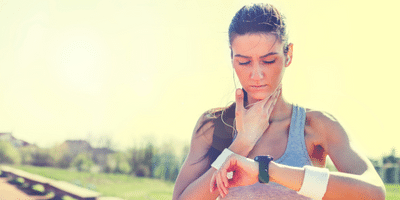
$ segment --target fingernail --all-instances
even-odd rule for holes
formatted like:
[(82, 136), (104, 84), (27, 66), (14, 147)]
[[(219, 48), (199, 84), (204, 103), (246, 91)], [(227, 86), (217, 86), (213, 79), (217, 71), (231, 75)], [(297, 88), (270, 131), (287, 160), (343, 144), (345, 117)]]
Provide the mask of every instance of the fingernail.
[(241, 89), (237, 89), (239, 90), (236, 90), (236, 94), (239, 95), (243, 94), (242, 93)]

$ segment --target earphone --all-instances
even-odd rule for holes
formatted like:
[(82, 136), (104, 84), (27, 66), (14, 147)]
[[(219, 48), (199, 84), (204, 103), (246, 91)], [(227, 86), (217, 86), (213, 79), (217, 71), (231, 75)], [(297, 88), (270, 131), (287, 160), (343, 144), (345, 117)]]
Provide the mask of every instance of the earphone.
[(290, 61), (290, 57), (288, 57), (286, 64), (289, 64)]

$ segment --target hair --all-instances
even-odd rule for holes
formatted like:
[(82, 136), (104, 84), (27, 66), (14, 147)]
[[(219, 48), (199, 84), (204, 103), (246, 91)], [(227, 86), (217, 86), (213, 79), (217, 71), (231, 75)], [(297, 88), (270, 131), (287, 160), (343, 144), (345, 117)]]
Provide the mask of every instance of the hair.
[(277, 8), (269, 4), (264, 4), (255, 4), (243, 6), (236, 14), (233, 18), (229, 27), (229, 40), (230, 46), (237, 35), (241, 35), (257, 33), (266, 33), (275, 35), (279, 41), (284, 44), (284, 50), (285, 56), (288, 51), (288, 37), (286, 25), (286, 19), (283, 14), (280, 13)]
[[(248, 34), (259, 33), (273, 34), (285, 45), (283, 50), (286, 56), (288, 49), (288, 38), (285, 20), (285, 17), (273, 6), (269, 4), (253, 4), (251, 5), (242, 7), (233, 18), (229, 27), (229, 41), (231, 45), (236, 36)], [(235, 131), (235, 110), (236, 104), (234, 103), (229, 106), (222, 108), (209, 110), (205, 116), (206, 118), (196, 131), (197, 133), (208, 123), (212, 123), (213, 133), (213, 140), (210, 148), (203, 158), (204, 159), (208, 158), (209, 163), (209, 167), (211, 167), (211, 163), (220, 155), (223, 150), (231, 145), (233, 141)], [(244, 90), (244, 102), (247, 102), (247, 94)]]

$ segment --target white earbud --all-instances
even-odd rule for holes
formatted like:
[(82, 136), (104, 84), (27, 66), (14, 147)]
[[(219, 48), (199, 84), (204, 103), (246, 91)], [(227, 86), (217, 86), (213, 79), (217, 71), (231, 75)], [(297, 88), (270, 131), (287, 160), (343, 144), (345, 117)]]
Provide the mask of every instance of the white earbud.
[(290, 61), (290, 57), (288, 57), (286, 65), (287, 63), (288, 65)]

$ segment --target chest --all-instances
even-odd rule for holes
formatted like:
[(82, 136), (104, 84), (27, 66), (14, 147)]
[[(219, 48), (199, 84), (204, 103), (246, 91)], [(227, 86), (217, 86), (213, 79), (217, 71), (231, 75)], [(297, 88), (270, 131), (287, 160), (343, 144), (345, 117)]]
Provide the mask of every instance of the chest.
[[(272, 123), (253, 148), (248, 157), (253, 159), (259, 155), (268, 155), (272, 156), (276, 160), (283, 156), (288, 147), (289, 140), (290, 124), (290, 120), (280, 122)], [(326, 153), (323, 147), (322, 143), (322, 139), (306, 126), (304, 132), (304, 139), (307, 152), (314, 166), (325, 166), (326, 158)], [(294, 142), (301, 142), (299, 141), (291, 141)]]

